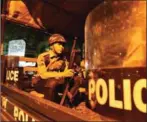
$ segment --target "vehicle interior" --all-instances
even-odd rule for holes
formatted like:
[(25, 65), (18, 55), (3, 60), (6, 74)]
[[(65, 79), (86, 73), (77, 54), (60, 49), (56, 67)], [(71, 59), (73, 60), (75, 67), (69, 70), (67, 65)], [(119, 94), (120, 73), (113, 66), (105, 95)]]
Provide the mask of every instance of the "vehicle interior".
[[(17, 67), (22, 68), (21, 82), (19, 84), (19, 88), (30, 93), (34, 95), (34, 90), (30, 83), (32, 79), (37, 73), (37, 56), (41, 53), (48, 50), (47, 38), (54, 33), (59, 33), (64, 35), (68, 42), (65, 49), (65, 54), (70, 61), (70, 56), (71, 48), (73, 44), (74, 37), (77, 37), (76, 48), (79, 52), (75, 55), (75, 61), (79, 66), (81, 61), (84, 57), (84, 31), (85, 21), (88, 14), (95, 7), (103, 1), (95, 1), (97, 0), (92, 1), (88, 0), (84, 1), (75, 0), (71, 1), (67, 0), (63, 1), (47, 0), (40, 1), (42, 0), (34, 1), (35, 0), (18, 1), (12, 1), (6, 0), (8, 1), (2, 1), (3, 7), (2, 12), (2, 16), (4, 20), (3, 23), (4, 32), (2, 37), (4, 41), (3, 42), (3, 54), (5, 58), (6, 62), (5, 61), (5, 66), (10, 67)], [(10, 44), (14, 42), (14, 46), (17, 42), (17, 40), (22, 40), (22, 44), (25, 43), (24, 52), (25, 52), (22, 56), (17, 53), (22, 49), (16, 46), (11, 48)], [(38, 97), (42, 97), (45, 95), (37, 93)], [(86, 90), (81, 87), (81, 92)], [(12, 54), (13, 50), (15, 52)], [(36, 91), (35, 94), (36, 96)]]
[[(146, 56), (145, 52), (146, 48), (145, 44), (146, 36), (145, 31), (146, 19), (145, 12), (140, 12), (146, 9), (146, 5), (143, 3), (139, 4), (134, 2), (136, 4), (129, 4), (125, 1), (123, 6), (119, 7), (118, 2), (112, 2), (112, 4), (103, 0), (22, 0), (18, 1), (8, 0), (1, 0), (1, 21), (2, 19), (1, 28), (1, 42), (0, 46), (1, 52), (1, 71), (2, 101), (5, 101), (2, 104), (6, 111), (13, 115), (19, 113), (14, 111), (15, 105), (21, 108), (21, 114), (26, 112), (28, 116), (32, 115), (34, 118), (29, 121), (40, 120), (47, 121), (49, 118), (52, 121), (89, 121), (128, 120), (128, 118), (133, 119), (144, 118), (145, 114), (139, 111), (134, 107), (135, 103), (132, 104), (133, 108), (129, 112), (129, 110), (124, 111), (123, 102), (129, 100), (128, 97), (123, 99), (123, 88), (126, 89), (122, 85), (123, 79), (130, 79), (127, 81), (133, 81), (128, 83), (129, 96), (132, 100), (132, 90), (136, 81), (143, 78), (143, 83), (142, 88), (145, 83), (146, 65)], [(59, 88), (57, 102), (55, 103), (49, 100), (44, 99), (44, 94), (35, 91), (32, 82), (37, 75), (37, 57), (42, 53), (49, 50), (49, 46), (47, 41), (50, 36), (56, 33), (62, 34), (65, 37), (66, 41), (64, 53), (70, 63), (71, 62), (72, 48), (76, 39), (73, 68), (80, 67), (84, 72), (86, 77), (78, 90), (78, 93), (75, 99), (74, 107), (70, 105), (68, 99), (66, 99), (64, 105), (60, 105), (62, 97), (64, 96), (65, 86), (60, 90)], [(105, 93), (107, 99), (106, 104), (103, 105), (98, 103), (96, 93), (91, 96), (91, 102), (88, 97), (89, 93), (89, 81), (90, 77), (94, 82), (100, 77), (105, 78), (102, 80), (108, 88), (112, 90), (112, 93)], [(111, 99), (108, 99), (112, 95), (113, 99), (118, 98), (119, 103), (122, 103), (122, 110), (117, 108), (110, 107), (109, 103)], [(140, 89), (142, 96), (146, 96), (146, 89), (142, 90), (138, 84)], [(102, 91), (103, 89), (99, 86), (100, 92), (97, 94), (101, 97), (104, 95)], [(116, 79), (111, 82), (112, 89), (109, 87), (108, 80), (111, 79)], [(14, 108), (9, 108), (10, 105), (6, 107), (6, 100)], [(20, 117), (16, 115), (15, 119), (20, 120), (26, 117)], [(147, 101), (146, 97), (141, 99), (144, 103)], [(86, 72), (85, 68), (90, 69), (92, 72)], [(83, 61), (88, 61), (84, 64), (80, 63)], [(124, 21), (122, 20), (128, 17), (128, 20)], [(140, 37), (140, 31), (144, 35)], [(117, 93), (113, 96), (115, 89)], [(140, 9), (136, 9), (139, 5)], [(114, 105), (118, 106), (121, 104), (116, 104)], [(80, 115), (76, 111), (80, 111)], [(136, 12), (138, 14), (131, 14)], [(133, 117), (134, 114), (138, 116)], [(95, 88), (91, 92), (97, 89)]]

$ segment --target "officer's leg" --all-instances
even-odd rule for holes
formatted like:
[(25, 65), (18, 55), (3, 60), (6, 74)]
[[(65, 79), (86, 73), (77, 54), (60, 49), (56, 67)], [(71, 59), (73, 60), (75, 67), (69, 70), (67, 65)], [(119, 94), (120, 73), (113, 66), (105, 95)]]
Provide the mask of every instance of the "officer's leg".
[(35, 84), (34, 85), (35, 92), (36, 91), (40, 93), (43, 93), (44, 95), (44, 92), (45, 80), (42, 79), (39, 81)]
[(44, 94), (46, 99), (53, 101), (55, 101), (56, 93), (57, 95), (56, 91), (56, 87), (58, 84), (57, 80), (55, 79), (48, 79), (46, 82), (46, 84), (44, 88)]
[(74, 81), (74, 83), (71, 89), (70, 88), (70, 92), (68, 92), (68, 96), (71, 98), (73, 98), (76, 94), (78, 90), (78, 88), (79, 88), (81, 84), (81, 79), (82, 81), (81, 77), (77, 76), (75, 76)]

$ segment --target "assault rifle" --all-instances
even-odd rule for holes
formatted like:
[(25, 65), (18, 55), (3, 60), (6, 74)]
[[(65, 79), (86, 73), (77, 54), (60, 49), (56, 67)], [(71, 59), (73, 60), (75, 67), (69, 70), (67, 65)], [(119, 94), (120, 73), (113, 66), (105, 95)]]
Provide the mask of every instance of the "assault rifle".
[[(73, 65), (75, 56), (75, 53), (78, 51), (75, 49), (77, 37), (76, 36), (73, 42), (72, 48), (70, 56), (70, 60), (68, 68), (71, 69)], [(68, 91), (69, 85), (69, 81), (70, 83), (71, 78), (67, 78), (66, 81), (66, 83), (65, 90), (64, 90), (62, 98), (60, 102), (60, 105), (63, 105)]]

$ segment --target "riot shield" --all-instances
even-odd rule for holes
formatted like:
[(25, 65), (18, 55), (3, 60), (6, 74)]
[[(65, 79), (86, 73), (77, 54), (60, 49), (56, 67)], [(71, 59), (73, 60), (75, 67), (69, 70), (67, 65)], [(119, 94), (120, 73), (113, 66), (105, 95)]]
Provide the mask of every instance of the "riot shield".
[(98, 113), (100, 113), (106, 116), (112, 116), (120, 120), (145, 120), (145, 115), (147, 112), (146, 108), (147, 104), (146, 94), (147, 89), (146, 84), (147, 83), (146, 78), (146, 1), (105, 1), (98, 6), (93, 10), (89, 14), (86, 20), (85, 31), (85, 55), (86, 59), (85, 67), (88, 71), (88, 88), (88, 106)]

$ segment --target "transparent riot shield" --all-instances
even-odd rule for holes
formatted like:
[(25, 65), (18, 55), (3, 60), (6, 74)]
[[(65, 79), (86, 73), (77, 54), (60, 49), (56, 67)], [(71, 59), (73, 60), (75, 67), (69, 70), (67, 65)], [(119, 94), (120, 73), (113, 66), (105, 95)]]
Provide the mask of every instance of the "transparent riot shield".
[(85, 66), (89, 73), (87, 74), (88, 80), (88, 106), (93, 109), (93, 110), (106, 116), (112, 115), (115, 118), (123, 120), (133, 120), (140, 119), (144, 120), (145, 118), (147, 102), (146, 95), (147, 97), (147, 89), (146, 82), (147, 84), (146, 75), (146, 13), (146, 1), (105, 1), (99, 5), (93, 10), (89, 14), (86, 20), (85, 31)]

